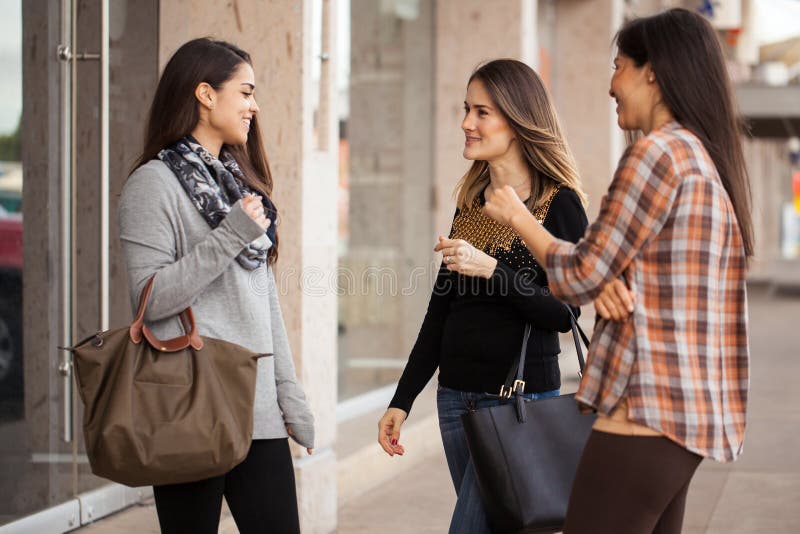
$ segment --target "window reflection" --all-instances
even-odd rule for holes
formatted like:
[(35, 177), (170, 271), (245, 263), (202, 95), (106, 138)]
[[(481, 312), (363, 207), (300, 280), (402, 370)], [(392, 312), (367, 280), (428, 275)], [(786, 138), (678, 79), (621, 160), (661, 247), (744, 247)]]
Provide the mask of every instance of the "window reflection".
[(343, 400), (397, 382), (422, 320), (430, 293), (434, 238), (432, 210), (433, 84), (433, 2), (353, 0), (339, 3), (338, 81), (340, 124), (339, 227), (339, 399)]
[(0, 78), (0, 93), (3, 97), (0, 101), (0, 424), (22, 418), (24, 394), (22, 346), (22, 198), (23, 172), (21, 160), (20, 123), (22, 106), (21, 31), (21, 17), (20, 4), (16, 2), (9, 6), (11, 12), (0, 23), (0, 72), (4, 73)]

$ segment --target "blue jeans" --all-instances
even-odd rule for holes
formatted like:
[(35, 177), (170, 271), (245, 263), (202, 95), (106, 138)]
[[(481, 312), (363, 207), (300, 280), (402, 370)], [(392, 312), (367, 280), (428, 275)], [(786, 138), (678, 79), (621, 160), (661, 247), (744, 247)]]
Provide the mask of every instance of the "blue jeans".
[[(470, 410), (499, 405), (501, 400), (497, 394), (465, 392), (450, 389), (439, 385), (437, 389), (437, 404), (440, 430), (448, 466), (457, 496), (457, 500), (449, 530), (449, 534), (482, 534), (491, 532), (487, 521), (460, 417)], [(561, 393), (558, 389), (549, 392), (524, 394), (526, 398), (534, 400), (557, 396)]]

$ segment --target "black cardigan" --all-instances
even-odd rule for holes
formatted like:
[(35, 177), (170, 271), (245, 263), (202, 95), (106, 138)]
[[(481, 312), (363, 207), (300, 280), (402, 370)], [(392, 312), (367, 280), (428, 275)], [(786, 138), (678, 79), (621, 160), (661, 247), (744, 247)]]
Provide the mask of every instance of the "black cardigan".
[[(519, 354), (525, 323), (530, 322), (533, 328), (527, 351), (525, 369), (526, 392), (543, 392), (560, 388), (560, 372), (558, 364), (559, 344), (557, 331), (568, 332), (571, 326), (567, 307), (548, 292), (546, 275), (517, 235), (510, 229), (503, 231), (479, 212), (484, 200), (482, 196), (472, 209), (456, 212), (450, 236), (464, 239), (498, 260), (495, 271), (490, 279), (462, 276), (441, 266), (421, 329), (390, 405), (409, 412), (412, 404), (438, 367), (440, 385), (460, 391), (498, 393), (515, 358)], [(583, 235), (589, 222), (578, 195), (570, 189), (562, 186), (552, 197), (543, 225), (555, 237), (576, 243)], [(577, 316), (579, 309), (573, 309)]]

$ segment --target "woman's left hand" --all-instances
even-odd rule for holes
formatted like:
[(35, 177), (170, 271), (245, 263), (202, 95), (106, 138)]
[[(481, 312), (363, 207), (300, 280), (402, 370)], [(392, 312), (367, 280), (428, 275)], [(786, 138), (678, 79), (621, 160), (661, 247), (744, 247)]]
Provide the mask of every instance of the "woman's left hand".
[[(294, 436), (293, 430), (289, 424), (286, 424), (287, 433), (292, 437)], [(311, 455), (313, 454), (313, 448), (308, 448), (306, 449), (308, 454)]]
[(513, 227), (513, 219), (519, 214), (525, 214), (529, 213), (527, 208), (512, 186), (505, 186), (493, 191), (491, 195), (486, 201), (483, 210), (485, 214), (500, 223), (506, 226)]
[(624, 281), (620, 279), (616, 279), (606, 285), (595, 299), (594, 303), (596, 311), (602, 318), (618, 322), (622, 322), (627, 320), (634, 310), (635, 295), (627, 286)]
[(434, 251), (443, 253), (443, 261), (449, 270), (467, 276), (490, 278), (494, 272), (497, 264), (497, 260), (480, 250), (479, 250), (466, 241), (461, 239), (446, 239), (442, 236), (439, 236), (439, 241), (435, 247)]

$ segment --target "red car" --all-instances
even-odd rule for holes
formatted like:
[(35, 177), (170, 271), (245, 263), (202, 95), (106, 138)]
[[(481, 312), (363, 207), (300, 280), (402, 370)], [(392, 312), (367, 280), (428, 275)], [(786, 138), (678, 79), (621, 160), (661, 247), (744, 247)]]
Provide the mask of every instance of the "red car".
[[(0, 401), (21, 401), (23, 397), (22, 319), (22, 232), (23, 226), (21, 214), (17, 213), (7, 214), (0, 205)], [(9, 414), (0, 413), (0, 419)], [(1, 413), (8, 409), (0, 409)]]

